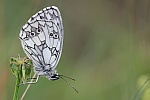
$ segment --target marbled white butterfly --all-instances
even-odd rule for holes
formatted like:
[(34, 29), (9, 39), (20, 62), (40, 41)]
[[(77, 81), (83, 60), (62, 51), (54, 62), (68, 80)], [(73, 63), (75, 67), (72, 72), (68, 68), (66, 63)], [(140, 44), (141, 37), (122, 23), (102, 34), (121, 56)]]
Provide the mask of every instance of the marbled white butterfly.
[[(58, 75), (57, 71), (55, 69), (58, 63), (62, 52), (63, 42), (64, 33), (63, 30), (62, 18), (60, 12), (58, 8), (54, 6), (50, 6), (52, 7), (47, 7), (33, 15), (22, 28), (19, 35), (23, 49), (27, 56), (32, 60), (34, 68), (34, 71), (37, 75), (36, 81), (34, 82), (26, 82), (23, 84), (28, 83), (36, 83), (38, 80), (39, 76), (44, 76), (50, 80), (56, 80), (60, 78), (62, 78), (65, 82), (64, 78), (61, 77), (64, 75)], [(77, 91), (73, 86), (68, 83), (71, 87), (72, 87)]]

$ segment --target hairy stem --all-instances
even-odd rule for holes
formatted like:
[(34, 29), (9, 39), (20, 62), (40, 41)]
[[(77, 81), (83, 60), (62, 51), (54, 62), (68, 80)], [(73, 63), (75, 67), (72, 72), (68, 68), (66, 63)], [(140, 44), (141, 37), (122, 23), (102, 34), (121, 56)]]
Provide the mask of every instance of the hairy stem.
[(19, 73), (16, 80), (16, 83), (14, 93), (13, 100), (17, 100), (19, 91), (19, 86), (20, 82)]

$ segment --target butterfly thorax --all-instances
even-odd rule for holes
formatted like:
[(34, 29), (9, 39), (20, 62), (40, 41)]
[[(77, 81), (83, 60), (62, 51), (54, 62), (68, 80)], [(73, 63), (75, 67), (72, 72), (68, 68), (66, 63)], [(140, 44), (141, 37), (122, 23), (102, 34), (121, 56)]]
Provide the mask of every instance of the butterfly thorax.
[[(44, 66), (46, 67), (42, 67), (44, 68), (40, 70), (38, 69), (36, 68), (38, 67), (34, 67), (34, 72), (38, 74), (40, 76), (44, 76), (50, 80), (55, 80), (59, 79), (59, 77), (57, 71), (54, 69), (49, 68), (51, 67)], [(41, 66), (40, 68), (42, 68)]]

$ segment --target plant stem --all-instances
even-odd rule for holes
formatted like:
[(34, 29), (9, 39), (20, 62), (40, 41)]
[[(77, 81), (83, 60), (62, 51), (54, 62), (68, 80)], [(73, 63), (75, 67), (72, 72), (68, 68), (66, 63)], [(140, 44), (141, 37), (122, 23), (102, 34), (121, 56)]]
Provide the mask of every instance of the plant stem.
[[(24, 100), (23, 99), (27, 92), (31, 84), (28, 84), (28, 85), (22, 96), (20, 100)], [(33, 76), (33, 79), (36, 75), (36, 72)], [(34, 81), (33, 80), (32, 78), (30, 82)]]
[(16, 83), (14, 93), (13, 100), (17, 100), (19, 91), (19, 86), (20, 82), (19, 73), (16, 80)]

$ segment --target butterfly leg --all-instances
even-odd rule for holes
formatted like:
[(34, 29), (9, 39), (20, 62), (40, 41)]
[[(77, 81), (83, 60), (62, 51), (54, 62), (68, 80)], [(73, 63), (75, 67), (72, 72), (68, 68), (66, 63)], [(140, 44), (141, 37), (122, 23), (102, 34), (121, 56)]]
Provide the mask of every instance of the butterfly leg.
[(38, 74), (36, 78), (29, 78), (32, 79), (36, 79), (35, 82), (29, 81), (31, 82), (23, 82), (20, 84), (19, 83), (19, 87), (21, 85), (28, 84), (36, 84), (37, 83), (40, 76)]
[(27, 78), (27, 80), (32, 79), (37, 79), (37, 77), (32, 77), (34, 78)]

